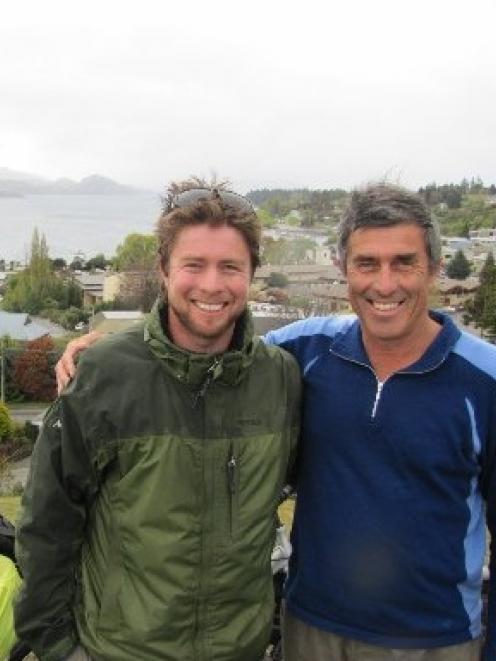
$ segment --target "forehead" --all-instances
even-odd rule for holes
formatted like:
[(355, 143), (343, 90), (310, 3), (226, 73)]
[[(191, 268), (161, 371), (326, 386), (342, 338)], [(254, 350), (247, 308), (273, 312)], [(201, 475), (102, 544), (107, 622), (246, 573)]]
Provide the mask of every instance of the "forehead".
[(247, 242), (240, 231), (230, 226), (224, 225), (212, 226), (206, 224), (190, 225), (181, 229), (176, 236), (171, 252), (171, 257), (176, 258), (188, 256), (196, 256), (206, 259), (226, 259), (249, 260), (250, 256)]
[(351, 233), (348, 243), (347, 256), (354, 258), (358, 256), (365, 256), (379, 258), (393, 258), (400, 255), (416, 255), (428, 258), (424, 229), (413, 223), (403, 223), (392, 226), (384, 227), (359, 228)]

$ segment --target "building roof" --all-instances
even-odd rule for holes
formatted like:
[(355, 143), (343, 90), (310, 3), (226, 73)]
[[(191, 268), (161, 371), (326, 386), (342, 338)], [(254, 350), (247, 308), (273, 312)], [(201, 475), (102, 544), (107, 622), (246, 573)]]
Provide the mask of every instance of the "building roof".
[(124, 330), (139, 322), (143, 319), (144, 315), (141, 311), (137, 310), (138, 311), (102, 311), (97, 313), (94, 317), (90, 319), (90, 330), (97, 330), (103, 333), (112, 333)]
[(0, 310), (0, 337), (7, 336), (14, 340), (29, 341), (40, 338), (45, 335), (52, 335), (56, 336), (66, 333), (62, 327), (47, 320), (38, 318), (32, 317), (26, 313), (13, 313)]
[(139, 320), (143, 318), (143, 312), (138, 310), (128, 311), (130, 310), (120, 311), (111, 310), (109, 311), (103, 311), (99, 312), (96, 316), (100, 315), (104, 318), (110, 320)]
[(480, 283), (479, 279), (474, 277), (469, 277), (463, 280), (453, 279), (445, 277), (447, 278), (440, 278), (437, 284), (438, 290), (443, 293), (453, 292), (457, 290), (459, 291), (472, 292), (476, 290), (479, 287)]
[(105, 274), (104, 272), (100, 273), (94, 273), (82, 272), (75, 275), (75, 279), (84, 291), (91, 291), (98, 290), (102, 291), (104, 286)]
[(274, 265), (266, 264), (256, 269), (254, 276), (255, 281), (267, 280), (273, 272), (285, 274), (290, 282), (316, 282), (321, 281), (330, 282), (334, 281), (339, 282), (345, 282), (345, 277), (337, 266), (333, 264), (325, 264), (321, 265), (317, 264), (279, 265)]

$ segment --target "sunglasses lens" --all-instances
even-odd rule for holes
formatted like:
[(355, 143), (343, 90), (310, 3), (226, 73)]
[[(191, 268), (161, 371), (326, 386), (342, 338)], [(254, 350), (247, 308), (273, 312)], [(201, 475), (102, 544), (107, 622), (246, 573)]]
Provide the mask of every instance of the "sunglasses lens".
[(250, 201), (243, 197), (235, 193), (231, 192), (223, 191), (219, 191), (219, 195), (224, 205), (224, 206), (232, 208), (236, 210), (244, 211), (249, 212), (254, 212), (253, 206)]

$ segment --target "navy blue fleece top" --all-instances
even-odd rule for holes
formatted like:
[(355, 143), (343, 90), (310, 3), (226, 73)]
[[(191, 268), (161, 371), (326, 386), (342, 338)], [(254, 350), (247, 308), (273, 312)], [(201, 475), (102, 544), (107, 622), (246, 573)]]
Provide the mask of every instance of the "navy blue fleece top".
[[(496, 347), (459, 330), (448, 316), (432, 313), (443, 328), (420, 360), (379, 383), (363, 346), (360, 325), (355, 316), (311, 318), (269, 333), (266, 340), (284, 347), (299, 360), (305, 386), (301, 452), (298, 467), (298, 495), (292, 539), (294, 548), (287, 590), (288, 609), (309, 624), (344, 636), (383, 646), (406, 648), (447, 646), (469, 640), (481, 634), (481, 578), (485, 552), (485, 519), (496, 540), (495, 512), (496, 494)], [(492, 560), (489, 637), (484, 658), (496, 661), (496, 562)]]

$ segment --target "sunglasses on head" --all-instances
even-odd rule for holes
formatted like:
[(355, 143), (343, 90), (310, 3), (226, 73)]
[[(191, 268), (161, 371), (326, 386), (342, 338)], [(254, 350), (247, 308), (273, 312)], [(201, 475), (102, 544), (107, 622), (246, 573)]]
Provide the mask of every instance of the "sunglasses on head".
[(178, 209), (193, 205), (199, 202), (213, 200), (219, 201), (224, 210), (229, 209), (238, 211), (254, 213), (254, 209), (250, 201), (246, 198), (234, 192), (215, 189), (198, 188), (196, 189), (190, 189), (174, 195), (169, 196), (167, 203), (168, 212)]

